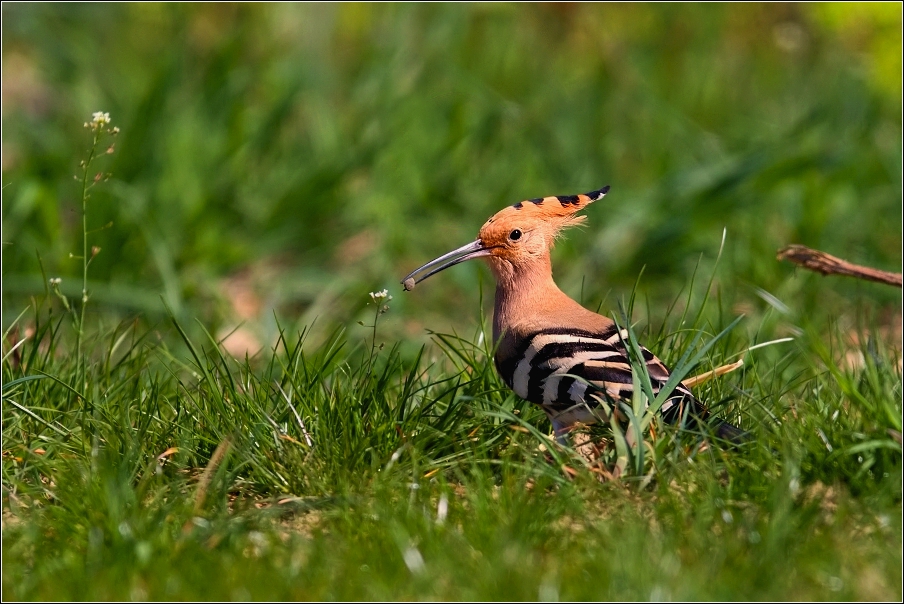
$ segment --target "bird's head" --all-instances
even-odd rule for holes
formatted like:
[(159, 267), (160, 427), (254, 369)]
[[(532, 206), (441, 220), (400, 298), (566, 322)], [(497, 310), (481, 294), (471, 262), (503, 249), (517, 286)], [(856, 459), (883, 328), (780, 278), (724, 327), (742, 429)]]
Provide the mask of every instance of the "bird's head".
[(511, 272), (519, 267), (546, 256), (563, 229), (579, 224), (586, 218), (576, 214), (591, 203), (604, 197), (609, 190), (607, 186), (599, 190), (579, 195), (546, 197), (523, 201), (500, 211), (487, 220), (480, 230), (476, 240), (431, 261), (409, 274), (402, 282), (406, 290), (412, 289), (414, 285), (436, 273), (461, 262), (475, 258), (486, 258), (497, 277)]

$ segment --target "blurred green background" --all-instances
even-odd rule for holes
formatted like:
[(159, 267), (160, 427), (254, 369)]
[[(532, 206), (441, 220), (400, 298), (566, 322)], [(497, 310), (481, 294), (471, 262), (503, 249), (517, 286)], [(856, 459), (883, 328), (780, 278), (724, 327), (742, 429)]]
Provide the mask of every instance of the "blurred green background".
[(756, 314), (778, 308), (794, 322), (807, 315), (845, 313), (864, 302), (900, 316), (900, 291), (882, 286), (807, 274), (775, 260), (776, 249), (797, 242), (888, 271), (901, 268), (901, 4), (586, 5), (582, 4), (483, 5), (2, 4), (2, 136), (3, 322), (7, 326), (50, 277), (62, 277), (64, 293), (78, 295), (82, 262), (68, 255), (81, 249), (80, 190), (73, 177), (90, 139), (82, 125), (95, 110), (107, 111), (122, 132), (104, 166), (114, 177), (94, 190), (89, 207), (89, 226), (114, 225), (90, 236), (103, 249), (91, 267), (92, 313), (164, 317), (162, 298), (180, 315), (198, 317), (224, 335), (244, 320), (248, 348), (273, 339), (276, 316), (292, 325), (349, 323), (370, 315), (367, 292), (387, 288), (395, 296), (384, 328), (411, 341), (425, 338), (425, 328), (464, 330), (475, 322), (479, 296), (492, 297), (490, 273), (472, 264), (454, 268), (403, 297), (397, 281), (416, 266), (472, 239), (487, 216), (519, 199), (613, 187), (605, 201), (590, 207), (588, 227), (571, 233), (553, 255), (557, 278), (563, 289), (593, 307), (611, 308), (626, 295), (645, 266), (640, 288), (655, 316), (688, 286), (698, 261), (710, 271), (726, 228), (725, 253), (717, 273), (720, 293), (733, 310)]

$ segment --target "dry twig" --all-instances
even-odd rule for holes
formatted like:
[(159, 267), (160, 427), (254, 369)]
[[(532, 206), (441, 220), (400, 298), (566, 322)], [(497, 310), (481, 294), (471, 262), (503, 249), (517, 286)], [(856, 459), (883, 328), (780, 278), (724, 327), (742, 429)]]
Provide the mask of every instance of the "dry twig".
[(216, 448), (202, 474), (197, 488), (194, 508), (196, 514), (200, 512), (203, 506), (210, 483), (216, 470), (225, 457), (232, 444), (231, 436), (227, 436)]
[(853, 264), (820, 251), (802, 245), (792, 244), (778, 251), (776, 259), (787, 260), (810, 270), (826, 275), (830, 274), (851, 276), (856, 278), (902, 287), (902, 274), (888, 272)]

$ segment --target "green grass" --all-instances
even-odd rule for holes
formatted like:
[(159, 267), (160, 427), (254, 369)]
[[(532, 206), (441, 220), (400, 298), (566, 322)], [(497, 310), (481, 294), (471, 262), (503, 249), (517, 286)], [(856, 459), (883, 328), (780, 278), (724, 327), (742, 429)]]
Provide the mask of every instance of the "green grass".
[[(659, 425), (639, 475), (628, 465), (624, 479), (601, 483), (574, 451), (553, 446), (543, 414), (507, 391), (495, 376), (486, 346), (439, 334), (436, 346), (408, 360), (401, 357), (397, 346), (383, 346), (378, 324), (356, 347), (340, 332), (319, 346), (284, 333), (276, 350), (238, 362), (213, 344), (183, 340), (190, 352), (180, 354), (129, 324), (95, 337), (86, 379), (71, 354), (61, 353), (60, 319), (44, 307), (33, 316), (37, 331), (4, 367), (4, 596), (18, 599), (235, 598), (645, 599), (649, 598), (740, 599), (894, 599), (901, 590), (901, 445), (901, 391), (900, 358), (872, 345), (863, 346), (864, 365), (851, 371), (835, 363), (827, 342), (805, 335), (776, 355), (767, 348), (749, 353), (746, 368), (699, 389), (701, 396), (753, 434), (752, 441), (736, 449), (702, 448), (700, 437)], [(673, 365), (692, 334), (711, 330), (703, 323), (666, 335), (657, 348)], [(702, 367), (720, 364), (729, 351), (744, 350), (743, 337), (729, 335), (711, 348)]]
[[(3, 136), (2, 591), (4, 599), (507, 599), (900, 600), (902, 596), (901, 291), (875, 284), (811, 274), (774, 260), (777, 248), (799, 242), (878, 269), (901, 270), (901, 12), (895, 5), (469, 5), (3, 5)], [(679, 373), (694, 375), (744, 357), (743, 368), (694, 389), (715, 413), (752, 433), (741, 447), (720, 447), (709, 436), (659, 424), (639, 397), (621, 409), (629, 420), (593, 428), (604, 472), (593, 471), (578, 452), (552, 443), (545, 414), (508, 391), (495, 373), (487, 330), (490, 278), (471, 263), (452, 269), (404, 295), (395, 283), (414, 267), (473, 238), (487, 215), (518, 199), (591, 190), (610, 183), (612, 191), (554, 251), (555, 278), (567, 293), (623, 324)], [(95, 166), (114, 175), (91, 190), (84, 234), (79, 164), (91, 139), (81, 124), (101, 109), (123, 130)], [(395, 297), (382, 315), (366, 293), (385, 288)], [(81, 250), (99, 246), (87, 271)], [(85, 269), (90, 302), (80, 303)]]

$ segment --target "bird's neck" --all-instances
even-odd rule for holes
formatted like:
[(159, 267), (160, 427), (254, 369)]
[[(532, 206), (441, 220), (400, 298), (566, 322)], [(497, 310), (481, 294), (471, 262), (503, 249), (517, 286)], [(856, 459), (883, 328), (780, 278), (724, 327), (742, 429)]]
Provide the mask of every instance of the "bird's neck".
[(497, 282), (494, 312), (494, 340), (498, 341), (503, 332), (511, 331), (526, 320), (542, 319), (557, 307), (561, 309), (579, 305), (562, 292), (553, 280), (551, 262), (548, 253), (534, 258), (529, 262), (514, 264), (503, 261), (492, 262), (491, 267)]
[(490, 264), (497, 281), (494, 311), (494, 342), (498, 345), (497, 356), (505, 356), (513, 352), (516, 341), (539, 331), (552, 328), (569, 328), (603, 332), (611, 327), (612, 320), (586, 309), (559, 289), (553, 279), (550, 258), (547, 254), (516, 265), (490, 256)]

